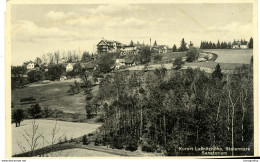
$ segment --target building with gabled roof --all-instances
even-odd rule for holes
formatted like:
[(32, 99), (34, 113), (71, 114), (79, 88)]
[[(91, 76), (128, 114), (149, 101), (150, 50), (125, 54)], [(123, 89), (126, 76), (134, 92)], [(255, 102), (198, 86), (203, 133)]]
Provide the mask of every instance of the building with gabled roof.
[(111, 40), (113, 41), (109, 40), (102, 39), (97, 45), (97, 53), (100, 54), (112, 53), (117, 52), (125, 46), (127, 46), (117, 41)]

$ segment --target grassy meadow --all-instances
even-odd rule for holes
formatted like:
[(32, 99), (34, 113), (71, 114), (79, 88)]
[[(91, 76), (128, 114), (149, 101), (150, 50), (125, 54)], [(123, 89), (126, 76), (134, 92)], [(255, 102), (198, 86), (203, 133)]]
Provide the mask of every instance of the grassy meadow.
[(40, 105), (48, 105), (51, 107), (49, 108), (61, 110), (64, 112), (71, 113), (79, 112), (77, 113), (85, 113), (85, 97), (83, 93), (82, 92), (78, 94), (73, 95), (69, 95), (67, 92), (69, 89), (69, 85), (74, 83), (64, 82), (59, 82), (59, 83), (43, 85), (41, 86), (35, 86), (18, 89), (12, 92), (12, 101), (14, 106), (13, 109), (27, 109), (32, 104), (22, 104), (19, 100), (25, 97), (33, 97), (37, 100), (35, 101), (40, 103)]

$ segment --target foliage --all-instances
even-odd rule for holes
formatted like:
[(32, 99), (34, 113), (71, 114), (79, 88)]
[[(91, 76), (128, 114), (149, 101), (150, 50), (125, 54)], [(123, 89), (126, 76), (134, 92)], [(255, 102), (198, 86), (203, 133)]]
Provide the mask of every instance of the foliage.
[(32, 97), (25, 97), (20, 99), (20, 102), (26, 102), (31, 103), (36, 101), (36, 99), (35, 98), (31, 96)]
[(187, 51), (186, 55), (187, 57), (186, 61), (188, 62), (192, 62), (195, 61), (198, 57), (198, 50), (195, 48), (191, 48)]
[(172, 50), (172, 52), (176, 52), (177, 50), (177, 48), (175, 44), (174, 43)]
[(11, 69), (11, 89), (12, 91), (16, 89), (17, 88), (24, 87), (27, 83), (28, 85), (28, 81), (27, 78), (24, 77), (24, 75), (25, 75), (27, 71), (26, 66), (12, 66)]
[(89, 52), (84, 51), (81, 58), (81, 62), (86, 62), (91, 60), (91, 56), (90, 56)]
[(17, 128), (18, 126), (19, 128), (21, 121), (23, 121), (24, 117), (24, 113), (22, 109), (19, 109), (15, 110), (12, 114), (12, 119), (15, 123)]
[[(202, 154), (198, 151), (180, 151), (179, 148), (199, 147), (217, 147), (225, 149), (227, 147), (243, 147), (252, 149), (246, 155), (253, 155), (253, 147), (252, 141), (253, 137), (253, 72), (251, 66), (244, 66), (235, 70), (235, 74), (222, 75), (222, 80), (218, 79), (218, 81), (203, 71), (190, 69), (171, 72), (160, 70), (153, 72), (142, 73), (128, 74), (121, 72), (104, 79), (103, 87), (101, 86), (97, 97), (99, 101), (106, 102), (103, 106), (104, 123), (100, 130), (99, 136), (97, 140), (97, 144), (109, 145), (114, 148), (125, 148), (129, 150), (135, 150), (139, 144), (145, 146), (142, 150), (162, 152), (170, 156), (197, 156)], [(246, 153), (227, 151), (228, 155), (241, 155)], [(144, 89), (144, 93), (139, 93), (141, 88)], [(137, 79), (143, 77), (145, 79)]]
[(89, 142), (86, 135), (85, 134), (82, 138), (83, 145), (88, 145), (89, 143)]
[(28, 75), (28, 81), (31, 83), (39, 81), (42, 81), (44, 78), (44, 72), (40, 70), (32, 70), (30, 71), (29, 71), (27, 75)]
[(131, 39), (129, 46), (132, 47), (134, 46), (134, 44), (132, 40)]
[(157, 55), (154, 56), (154, 60), (157, 62), (163, 61), (162, 60), (162, 55), (157, 54)]
[(149, 62), (150, 62), (151, 58), (151, 54), (150, 47), (148, 46), (143, 46), (137, 56), (137, 61), (141, 63), (141, 64), (145, 64)]
[(114, 66), (115, 62), (114, 58), (115, 54), (111, 53), (107, 53), (109, 54), (104, 54), (99, 56), (97, 62), (98, 66), (98, 70), (103, 73), (107, 73), (111, 71), (112, 70), (112, 66)]
[(44, 117), (46, 118), (50, 117), (53, 113), (52, 109), (48, 106), (50, 105), (44, 105), (43, 114)]
[(180, 46), (178, 50), (179, 51), (187, 51), (188, 49), (186, 46), (187, 44), (184, 39), (185, 38), (182, 38)]
[(40, 117), (41, 116), (40, 112), (41, 114), (41, 108), (39, 104), (37, 103), (38, 104), (34, 104), (30, 106), (30, 109), (29, 107), (27, 111), (30, 116), (35, 119), (36, 118)]
[(175, 68), (176, 70), (181, 69), (183, 64), (185, 63), (183, 62), (181, 57), (178, 58), (176, 58), (173, 63), (173, 66), (177, 66)]
[(249, 41), (248, 47), (249, 49), (253, 49), (253, 38), (251, 37)]
[(215, 69), (212, 74), (212, 78), (219, 78), (221, 80), (223, 77), (223, 73), (222, 75), (221, 69), (219, 64), (218, 63)]
[(209, 41), (210, 42), (206, 41), (201, 41), (200, 48), (201, 49), (231, 49), (232, 47), (232, 46), (231, 42), (226, 42), (224, 41), (220, 43), (219, 39), (217, 43), (217, 44), (213, 42)]
[(66, 70), (64, 66), (61, 64), (52, 64), (54, 65), (50, 65), (48, 69), (48, 72), (46, 74), (47, 76), (46, 77), (53, 81), (55, 80), (59, 80), (61, 76), (65, 71)]
[(73, 95), (74, 94), (78, 94), (79, 93), (81, 88), (80, 87), (80, 83), (76, 81), (74, 81), (74, 84), (70, 84), (70, 87), (68, 91), (66, 92), (69, 94)]

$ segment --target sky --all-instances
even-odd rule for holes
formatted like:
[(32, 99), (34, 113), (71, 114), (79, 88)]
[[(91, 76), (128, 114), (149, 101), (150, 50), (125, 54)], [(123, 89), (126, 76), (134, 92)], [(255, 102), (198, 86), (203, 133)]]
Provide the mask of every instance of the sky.
[(32, 60), (50, 52), (59, 51), (77, 50), (84, 51), (95, 52), (96, 46), (102, 38), (109, 40), (115, 40), (127, 44), (131, 41), (149, 44), (151, 37), (152, 43), (156, 40), (158, 45), (167, 45), (171, 48), (175, 43), (179, 48), (182, 37), (188, 44), (191, 40), (194, 45), (199, 47), (202, 40), (217, 42), (217, 40), (224, 41), (232, 41), (235, 39), (248, 39), (253, 36), (253, 5), (248, 3), (231, 4), (233, 3), (211, 4), (170, 4), (75, 4), (15, 4), (11, 5), (11, 65), (21, 65), (26, 61)]

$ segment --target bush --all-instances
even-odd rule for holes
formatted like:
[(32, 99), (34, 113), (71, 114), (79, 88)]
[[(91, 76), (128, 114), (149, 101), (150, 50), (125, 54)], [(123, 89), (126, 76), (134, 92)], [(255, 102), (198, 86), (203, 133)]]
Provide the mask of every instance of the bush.
[(117, 136), (113, 138), (111, 146), (113, 147), (111, 148), (122, 149), (124, 148), (123, 145), (124, 140), (121, 138), (123, 137)]
[(196, 48), (190, 48), (188, 52), (187, 50), (186, 57), (187, 55), (187, 60), (185, 61), (190, 62), (191, 62), (195, 61), (198, 57), (198, 52)]
[(23, 121), (24, 117), (24, 113), (22, 109), (18, 109), (14, 111), (12, 115), (12, 118), (16, 125), (16, 127), (20, 126), (21, 121)]
[(143, 146), (142, 147), (142, 151), (147, 152), (154, 152), (156, 150), (151, 146), (145, 145)]
[(29, 71), (28, 74), (28, 81), (31, 83), (43, 80), (44, 76), (44, 72), (43, 72), (40, 70), (31, 70), (33, 71)]
[(43, 115), (46, 119), (47, 118), (52, 115), (53, 112), (51, 108), (50, 109), (48, 105), (45, 105), (43, 111)]
[(154, 60), (157, 62), (162, 61), (162, 55), (158, 55), (160, 54), (154, 56)]
[(21, 98), (20, 101), (21, 102), (27, 102), (31, 103), (37, 100), (33, 97), (23, 97), (25, 98)]
[(38, 104), (31, 105), (29, 109), (28, 107), (28, 113), (31, 117), (36, 118), (41, 117), (41, 113), (40, 115), (41, 111), (41, 108), (39, 104), (37, 103)]
[(179, 69), (181, 69), (181, 68), (184, 63), (185, 62), (183, 62), (181, 57), (177, 58), (176, 58), (173, 63), (173, 66), (177, 66), (174, 68), (178, 70)]
[(138, 147), (137, 143), (135, 142), (131, 143), (129, 143), (126, 148), (126, 150), (132, 151), (136, 151)]
[(82, 139), (83, 145), (88, 145), (89, 143), (89, 142), (86, 135), (84, 135)]

